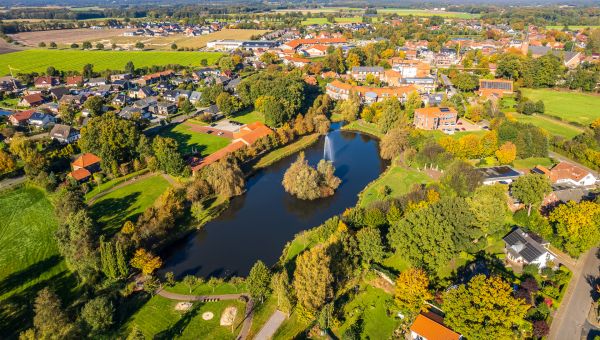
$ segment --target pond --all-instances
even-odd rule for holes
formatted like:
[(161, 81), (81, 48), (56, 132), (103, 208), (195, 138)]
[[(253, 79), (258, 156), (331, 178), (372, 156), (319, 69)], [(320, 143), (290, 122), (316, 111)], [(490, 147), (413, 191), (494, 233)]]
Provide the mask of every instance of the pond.
[[(377, 140), (365, 134), (336, 130), (328, 134), (330, 150), (333, 156), (337, 176), (343, 180), (334, 196), (313, 201), (305, 201), (294, 198), (285, 192), (281, 184), (285, 172), (298, 155), (290, 156), (255, 174), (247, 180), (247, 190), (245, 194), (232, 199), (228, 208), (216, 219), (208, 223), (200, 230), (177, 242), (162, 254), (165, 261), (162, 273), (172, 271), (178, 278), (186, 275), (207, 276), (245, 276), (258, 258), (270, 266), (278, 260), (286, 243), (299, 232), (319, 225), (329, 218), (356, 204), (359, 192), (370, 182), (377, 178), (386, 167), (388, 163), (380, 158)], [(305, 150), (306, 158), (313, 167), (323, 157), (325, 138)]]

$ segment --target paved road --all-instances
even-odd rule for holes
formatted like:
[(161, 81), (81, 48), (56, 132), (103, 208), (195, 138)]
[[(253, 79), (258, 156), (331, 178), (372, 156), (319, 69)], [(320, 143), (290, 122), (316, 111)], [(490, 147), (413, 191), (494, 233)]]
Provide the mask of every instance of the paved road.
[(594, 248), (579, 258), (576, 265), (573, 269), (573, 276), (570, 282), (565, 295), (552, 323), (548, 340), (580, 339), (580, 336), (586, 336), (592, 330), (587, 322), (587, 318), (590, 307), (593, 301), (592, 292), (595, 290), (594, 283), (598, 277), (600, 264), (600, 260), (597, 255), (598, 249)]
[(168, 299), (180, 301), (197, 301), (208, 302), (218, 300), (233, 300), (246, 299), (246, 310), (241, 330), (236, 340), (245, 340), (248, 336), (252, 323), (254, 311), (254, 303), (252, 298), (246, 294), (233, 294), (211, 295), (190, 295), (174, 293), (166, 291), (161, 288), (157, 292), (157, 294)]
[(271, 338), (286, 318), (286, 314), (278, 310), (276, 310), (271, 316), (254, 338), (253, 340), (267, 340)]

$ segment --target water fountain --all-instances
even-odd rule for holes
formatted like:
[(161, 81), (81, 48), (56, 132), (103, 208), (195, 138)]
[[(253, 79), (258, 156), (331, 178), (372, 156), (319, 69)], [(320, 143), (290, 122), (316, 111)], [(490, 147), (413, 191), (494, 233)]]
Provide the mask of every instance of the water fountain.
[(334, 162), (334, 154), (333, 143), (329, 135), (326, 135), (325, 138), (324, 146), (323, 159), (328, 160), (326, 161)]

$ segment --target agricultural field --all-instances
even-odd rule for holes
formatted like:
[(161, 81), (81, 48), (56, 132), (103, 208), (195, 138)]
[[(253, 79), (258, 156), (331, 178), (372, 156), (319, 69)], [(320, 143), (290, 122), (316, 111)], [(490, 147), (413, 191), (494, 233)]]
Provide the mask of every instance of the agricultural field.
[(98, 40), (92, 41), (93, 45), (97, 42), (102, 42), (105, 46), (109, 46), (114, 43), (121, 47), (128, 48), (133, 46), (138, 42), (144, 43), (146, 49), (159, 50), (171, 50), (171, 46), (174, 42), (180, 48), (186, 48), (199, 49), (205, 47), (208, 42), (214, 40), (236, 39), (237, 40), (247, 40), (256, 35), (261, 35), (270, 31), (267, 30), (241, 29), (225, 29), (211, 34), (194, 37), (188, 37), (182, 34), (163, 37), (134, 37), (114, 36)]
[[(596, 25), (569, 25), (567, 26), (569, 30), (576, 30), (593, 29), (600, 28), (600, 26)], [(566, 26), (562, 25), (550, 25), (545, 27), (548, 29), (559, 30), (561, 30)]]
[(215, 135), (197, 131), (194, 131), (192, 127), (183, 123), (181, 123), (161, 133), (162, 137), (167, 137), (175, 139), (179, 144), (180, 152), (183, 154), (189, 154), (194, 152), (199, 152), (202, 156), (206, 156), (230, 144), (231, 140), (227, 138)]
[(147, 208), (153, 204), (156, 200), (169, 186), (169, 182), (160, 175), (154, 175), (139, 180), (108, 193), (100, 198), (91, 205), (90, 214), (103, 228), (104, 232), (112, 234), (120, 230), (124, 222), (128, 220), (135, 222), (138, 216)]
[(127, 29), (109, 29), (95, 30), (84, 28), (80, 29), (54, 30), (42, 31), (24, 32), (10, 35), (10, 37), (26, 46), (37, 47), (40, 42), (48, 44), (53, 41), (59, 45), (69, 45), (73, 43), (80, 43), (84, 41), (95, 41), (115, 36), (119, 36), (128, 31)]
[(1, 192), (0, 201), (0, 305), (13, 307), (11, 309), (0, 308), (0, 334), (6, 335), (11, 334), (16, 337), (18, 332), (29, 326), (23, 321), (31, 318), (30, 302), (35, 296), (38, 290), (49, 285), (57, 290), (62, 296), (68, 296), (77, 287), (77, 283), (60, 255), (54, 238), (54, 234), (58, 226), (53, 207), (49, 199), (43, 191), (34, 187), (19, 187)]
[(397, 14), (401, 16), (406, 16), (410, 15), (424, 17), (436, 16), (440, 16), (446, 18), (469, 19), (476, 18), (479, 16), (476, 14), (461, 12), (437, 11), (431, 10), (409, 9), (389, 8), (385, 8), (383, 9), (377, 9), (378, 14)]
[(600, 96), (576, 92), (564, 91), (560, 91), (548, 89), (521, 89), (523, 97), (526, 97), (534, 101), (542, 100), (545, 105), (545, 112), (544, 114), (557, 117), (565, 121), (578, 123), (582, 125), (587, 126), (595, 120), (600, 118), (600, 110), (597, 109), (600, 107)]
[(425, 184), (433, 181), (425, 173), (417, 171), (413, 169), (405, 168), (398, 166), (393, 166), (393, 167), (380, 176), (379, 178), (366, 187), (360, 195), (359, 201), (359, 205), (363, 206), (367, 206), (372, 202), (383, 199), (383, 189), (386, 185), (391, 191), (388, 196), (391, 197), (397, 197), (410, 191), (415, 184)]
[[(358, 16), (354, 16), (356, 17), (336, 17), (335, 19), (335, 23), (361, 23), (362, 21), (362, 17)], [(329, 23), (328, 19), (326, 18), (310, 18), (302, 21), (302, 25), (321, 25)]]
[(94, 70), (99, 71), (109, 69), (123, 69), (128, 61), (132, 61), (136, 67), (140, 67), (156, 65), (178, 64), (188, 66), (201, 66), (201, 59), (206, 59), (209, 64), (214, 64), (222, 54), (213, 52), (186, 52), (146, 51), (93, 51), (71, 50), (52, 50), (33, 49), (0, 55), (0, 75), (9, 74), (8, 64), (20, 73), (37, 72), (45, 72), (48, 66), (52, 66), (59, 70), (72, 70), (81, 71), (84, 65), (88, 63), (94, 65)]
[(567, 123), (542, 115), (526, 115), (513, 112), (514, 113), (506, 114), (511, 116), (520, 122), (532, 124), (545, 130), (552, 135), (561, 136), (568, 139), (571, 139), (582, 132), (582, 129)]
[[(132, 329), (134, 326), (141, 330), (147, 338), (173, 338), (176, 336), (181, 339), (234, 339), (236, 334), (240, 331), (245, 311), (245, 304), (236, 300), (200, 303), (202, 302), (195, 302), (191, 310), (186, 312), (174, 310), (178, 301), (171, 300), (158, 296), (154, 296), (138, 311), (132, 316), (123, 331), (124, 335), (128, 333), (127, 329)], [(233, 332), (231, 326), (220, 326), (220, 318), (226, 307), (235, 307), (237, 311), (234, 323)], [(211, 320), (204, 320), (201, 315), (206, 312), (212, 312), (214, 316)]]

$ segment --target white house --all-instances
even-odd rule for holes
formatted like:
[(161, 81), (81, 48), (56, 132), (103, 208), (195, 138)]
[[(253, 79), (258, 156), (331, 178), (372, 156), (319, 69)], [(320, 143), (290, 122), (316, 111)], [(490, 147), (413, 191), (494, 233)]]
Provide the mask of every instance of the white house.
[(596, 183), (597, 179), (593, 173), (579, 166), (566, 162), (561, 162), (549, 170), (541, 166), (537, 166), (533, 171), (548, 176), (553, 184), (566, 184), (572, 186), (590, 186)]
[(508, 260), (514, 263), (523, 265), (532, 264), (536, 265), (540, 268), (546, 267), (549, 261), (553, 261), (557, 258), (552, 252), (547, 249), (549, 243), (533, 233), (525, 233), (521, 228), (517, 228), (503, 238), (505, 245), (505, 250)]

